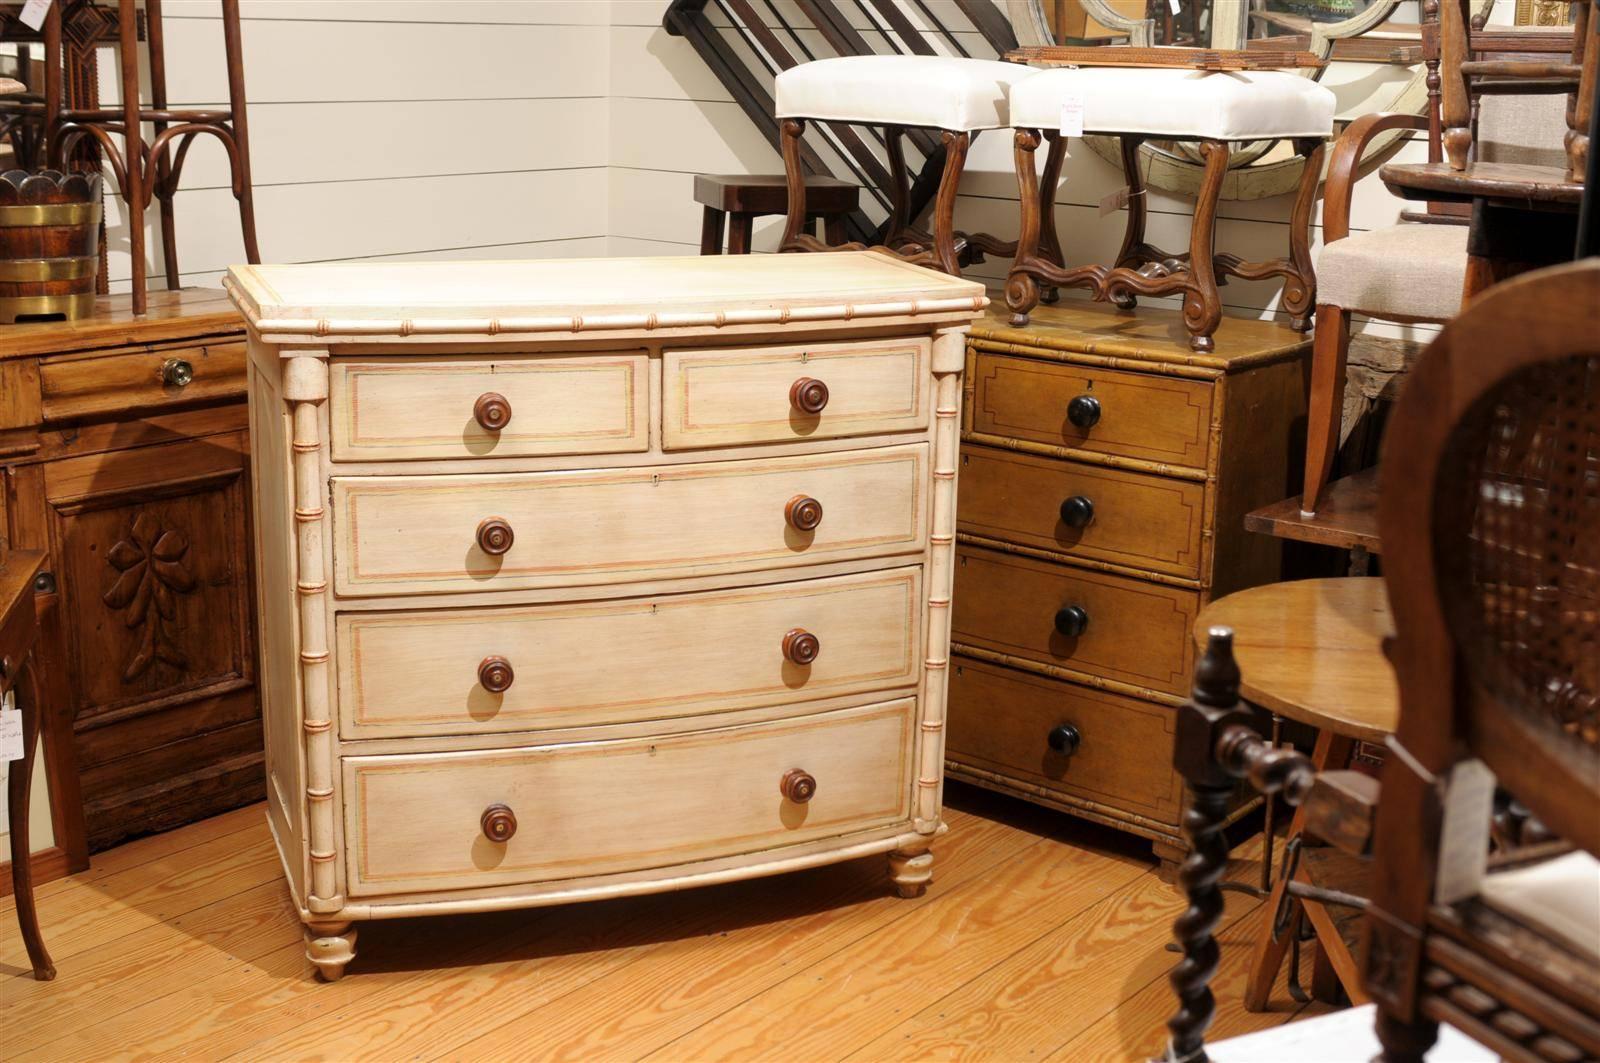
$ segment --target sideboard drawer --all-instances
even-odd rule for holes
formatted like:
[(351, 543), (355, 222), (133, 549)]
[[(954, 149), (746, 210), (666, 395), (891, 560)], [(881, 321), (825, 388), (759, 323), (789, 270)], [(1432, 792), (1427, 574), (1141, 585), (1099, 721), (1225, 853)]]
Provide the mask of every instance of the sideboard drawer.
[[(424, 890), (447, 890), (578, 877), (679, 864), (769, 849), (910, 819), (914, 697), (893, 702), (764, 724), (659, 737), (474, 752), (356, 757), (342, 760), (349, 894), (356, 896)], [(815, 779), (815, 794), (804, 804), (787, 799), (779, 789), (786, 774), (799, 769)], [(509, 810), (516, 826), (508, 839), (494, 842), (485, 832), (486, 810), (498, 804)]]
[[(1196, 579), (1200, 573), (1204, 484), (971, 444), (962, 448), (957, 510), (959, 530), (1011, 543)], [(1079, 527), (1066, 518), (1088, 522)]]
[[(1177, 824), (1181, 808), (1182, 780), (1172, 769), (1175, 710), (1166, 706), (957, 656), (950, 681), (949, 731), (946, 758), (954, 764), (1016, 778), (1096, 804), (1103, 804), (1166, 824)], [(1062, 749), (1052, 748), (1051, 731), (1063, 728)]]
[(912, 338), (844, 343), (665, 351), (663, 358), (663, 446), (668, 450), (765, 442), (786, 442), (921, 429), (927, 426), (928, 339)]
[[(1210, 427), (1213, 390), (1208, 382), (984, 353), (978, 355), (972, 387), (971, 426), (975, 432), (1160, 464), (1205, 468)], [(1075, 424), (1068, 409), (1078, 399), (1084, 400), (1078, 413), (1087, 424)]]
[(907, 568), (737, 590), (580, 604), (533, 605), (471, 611), (442, 610), (339, 614), (337, 640), (342, 734), (346, 739), (495, 732), (653, 720), (907, 686), (918, 681), (922, 657), (920, 568)]
[[(1192, 629), (1198, 609), (1198, 592), (964, 545), (957, 550), (954, 598), (953, 637), (957, 642), (1180, 696), (1188, 692), (1193, 653)], [(1073, 637), (1059, 629), (1062, 610), (1082, 610), (1083, 633)]]
[[(921, 552), (926, 538), (924, 487), (928, 480), (926, 443), (846, 453), (616, 470), (412, 477), (333, 477), (332, 484), (336, 590), (341, 594), (373, 595), (588, 585), (799, 566), (843, 559)], [(820, 524), (800, 531), (792, 521), (808, 500), (820, 503)], [(498, 538), (487, 530), (498, 521)]]
[(647, 450), (649, 432), (647, 358), (641, 351), (582, 357), (505, 356), (491, 361), (410, 358), (334, 360), (329, 369), (331, 454), (334, 460), (363, 461), (634, 452)]
[(224, 337), (212, 342), (181, 344), (154, 348), (144, 347), (58, 356), (40, 361), (40, 391), (42, 420), (49, 422), (128, 417), (133, 414), (204, 403), (243, 400), (246, 386), (246, 346), (242, 338)]

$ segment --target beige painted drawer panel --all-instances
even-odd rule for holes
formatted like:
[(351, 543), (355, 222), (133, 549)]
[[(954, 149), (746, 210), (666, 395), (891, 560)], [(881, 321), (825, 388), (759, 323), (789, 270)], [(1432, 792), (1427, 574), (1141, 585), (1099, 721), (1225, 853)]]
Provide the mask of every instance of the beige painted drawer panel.
[[(700, 350), (668, 350), (663, 357), (663, 446), (668, 450), (764, 442), (785, 442), (920, 429), (927, 426), (929, 340), (921, 337), (865, 342)], [(803, 379), (820, 381), (827, 389), (826, 403), (819, 413), (806, 413), (794, 404), (790, 391)]]
[[(404, 359), (335, 359), (330, 367), (330, 429), (332, 458), (343, 461), (508, 457), (645, 451), (649, 444), (648, 358), (640, 351), (577, 358), (507, 356), (491, 361)], [(510, 405), (510, 420), (498, 431), (485, 430), (474, 417), (475, 404), (485, 394), (500, 394)]]
[[(353, 896), (534, 882), (665, 866), (752, 852), (909, 820), (915, 698), (776, 722), (659, 737), (475, 752), (356, 757), (343, 759), (348, 889)], [(503, 843), (489, 840), (480, 823), (487, 807), (505, 804), (516, 818), (516, 831)], [(816, 793), (807, 804), (795, 804), (780, 794), (780, 780), (793, 768), (815, 777)]]
[[(483, 733), (651, 720), (908, 686), (920, 676), (921, 569), (915, 567), (735, 590), (596, 603), (518, 606), (467, 612), (442, 610), (341, 614), (336, 622), (342, 736), (351, 738)], [(784, 657), (784, 635), (797, 627), (817, 637), (821, 651), (805, 666)], [(509, 688), (493, 693), (479, 681), (479, 665), (489, 656), (503, 657), (513, 673)]]
[[(332, 482), (336, 590), (342, 595), (376, 595), (588, 585), (790, 567), (838, 560), (921, 552), (926, 536), (923, 490), (927, 481), (927, 445), (921, 443), (849, 453), (613, 470), (413, 477), (335, 477)], [(510, 548), (498, 557), (481, 551), (476, 538), (481, 522), (495, 518), (508, 522), (514, 538)], [(786, 505), (798, 496), (819, 500), (823, 519), (813, 531), (797, 531), (785, 521)]]

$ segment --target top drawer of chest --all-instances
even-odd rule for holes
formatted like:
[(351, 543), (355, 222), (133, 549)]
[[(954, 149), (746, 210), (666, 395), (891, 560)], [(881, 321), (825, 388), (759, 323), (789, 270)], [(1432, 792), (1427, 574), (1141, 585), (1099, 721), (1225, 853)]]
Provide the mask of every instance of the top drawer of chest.
[(760, 443), (776, 443), (924, 429), (928, 422), (929, 339), (924, 336), (830, 343), (709, 349), (669, 349), (663, 354), (662, 444), (668, 450)]
[(979, 350), (972, 383), (971, 430), (975, 433), (1060, 447), (1111, 458), (1160, 465), (1205, 468), (1214, 390), (1209, 382), (996, 354)]
[(576, 356), (504, 355), (492, 359), (438, 358), (339, 358), (330, 365), (330, 435), (333, 460), (359, 461), (542, 456), (646, 451), (649, 440), (648, 358), (642, 350)]

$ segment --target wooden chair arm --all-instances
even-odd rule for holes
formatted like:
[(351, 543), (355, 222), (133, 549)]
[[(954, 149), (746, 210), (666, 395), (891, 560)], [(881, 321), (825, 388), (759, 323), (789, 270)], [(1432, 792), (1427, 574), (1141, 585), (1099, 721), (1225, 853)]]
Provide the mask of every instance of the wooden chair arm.
[(1302, 804), (1306, 833), (1327, 842), (1342, 851), (1357, 856), (1370, 856), (1380, 787), (1377, 779), (1358, 771), (1341, 770), (1320, 772), (1313, 779), (1309, 793)]
[(1334, 145), (1324, 186), (1323, 235), (1325, 244), (1348, 237), (1353, 189), (1362, 157), (1371, 140), (1380, 134), (1395, 129), (1427, 130), (1426, 117), (1396, 113), (1376, 113), (1362, 116), (1351, 123), (1340, 136)]

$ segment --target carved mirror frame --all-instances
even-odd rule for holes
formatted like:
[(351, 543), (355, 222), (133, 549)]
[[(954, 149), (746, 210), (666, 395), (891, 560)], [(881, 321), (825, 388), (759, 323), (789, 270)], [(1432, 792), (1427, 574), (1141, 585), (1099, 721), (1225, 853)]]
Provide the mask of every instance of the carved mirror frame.
[[(1234, 151), (1222, 192), (1223, 199), (1244, 200), (1267, 198), (1292, 192), (1299, 182), (1303, 161), (1297, 157), (1275, 160), (1265, 158), (1276, 142), (1257, 142)], [(1163, 148), (1147, 141), (1141, 148), (1146, 185), (1190, 196), (1199, 191), (1202, 163), (1190, 144)], [(1361, 36), (1391, 17), (1403, 0), (1379, 0), (1348, 20), (1312, 25), (1308, 49), (1320, 58), (1329, 60), (1335, 41)], [(1214, 47), (1229, 49), (1244, 48), (1248, 33), (1250, 0), (1225, 0), (1212, 6), (1211, 39)], [(1020, 46), (1055, 44), (1040, 0), (1006, 0), (1007, 11)], [(1131, 46), (1153, 46), (1155, 20), (1127, 18), (1111, 7), (1107, 0), (1076, 0), (1091, 17), (1108, 28), (1128, 34)], [(1399, 87), (1391, 101), (1381, 110), (1422, 115), (1427, 103), (1426, 70), (1419, 62), (1413, 75)], [(1121, 166), (1119, 143), (1115, 137), (1088, 136), (1083, 141), (1108, 162)], [(1407, 131), (1393, 130), (1374, 138), (1366, 158), (1379, 160)], [(1495, 0), (1474, 0), (1474, 14), (1486, 17)], [(1323, 70), (1299, 71), (1304, 76), (1320, 78)]]

